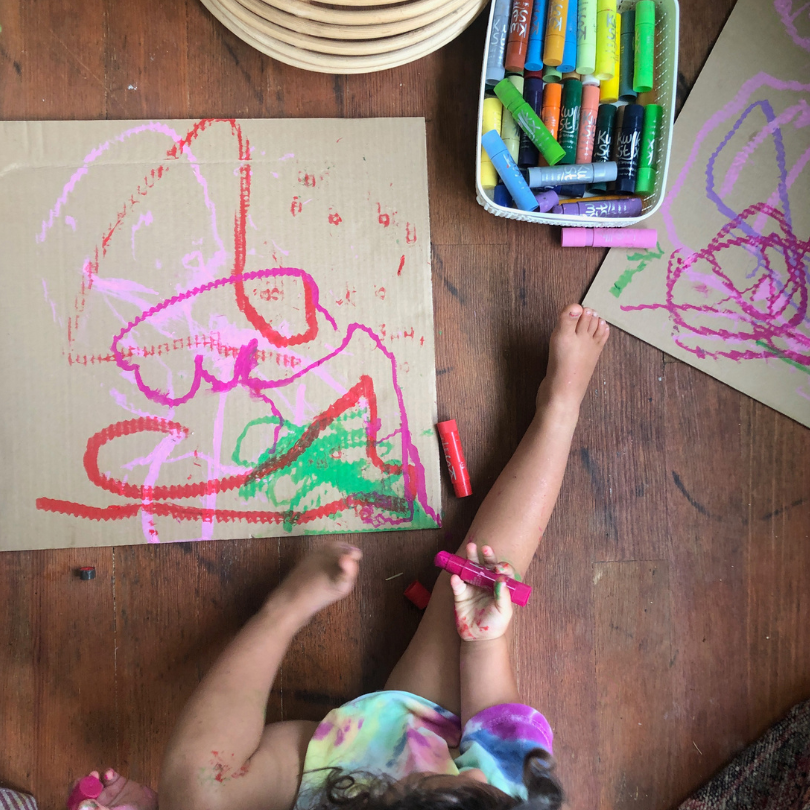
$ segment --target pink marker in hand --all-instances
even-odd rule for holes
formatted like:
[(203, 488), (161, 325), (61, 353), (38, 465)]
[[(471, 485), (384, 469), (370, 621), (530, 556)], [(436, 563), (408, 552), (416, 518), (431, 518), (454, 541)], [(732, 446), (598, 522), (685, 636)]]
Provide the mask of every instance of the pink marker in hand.
[(88, 799), (97, 799), (100, 795), (103, 789), (103, 784), (96, 776), (88, 775), (79, 780), (70, 795), (67, 801), (67, 810), (75, 810), (84, 801)]
[[(493, 591), (502, 574), (446, 551), (441, 551), (435, 556), (434, 564), (452, 574), (457, 574), (462, 580), (470, 584)], [(509, 590), (512, 603), (521, 606), (525, 606), (531, 594), (531, 587), (510, 577), (504, 577), (503, 582)]]

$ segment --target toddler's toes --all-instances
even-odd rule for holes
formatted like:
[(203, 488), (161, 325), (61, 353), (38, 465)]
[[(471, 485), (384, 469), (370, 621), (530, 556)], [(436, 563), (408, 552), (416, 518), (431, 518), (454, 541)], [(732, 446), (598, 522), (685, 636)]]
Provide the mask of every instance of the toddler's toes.
[(580, 317), (581, 317), (583, 310), (579, 304), (570, 304), (562, 310), (558, 319), (558, 328), (561, 333), (573, 333), (576, 329)]
[(597, 312), (593, 311), (591, 319), (588, 325), (588, 334), (592, 336), (594, 335), (599, 325), (599, 317)]
[(576, 333), (580, 335), (587, 334), (592, 320), (592, 310), (585, 308), (577, 323)]
[(595, 337), (597, 341), (603, 344), (606, 341), (609, 334), (609, 325), (605, 320), (600, 318), (597, 328), (595, 332)]

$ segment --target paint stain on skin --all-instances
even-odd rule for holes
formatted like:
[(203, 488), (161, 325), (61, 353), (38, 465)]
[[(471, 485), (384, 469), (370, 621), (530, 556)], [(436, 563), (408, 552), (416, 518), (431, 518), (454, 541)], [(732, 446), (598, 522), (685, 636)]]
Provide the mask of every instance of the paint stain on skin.
[(215, 751), (211, 751), (212, 758), (209, 762), (208, 767), (200, 769), (199, 777), (202, 782), (216, 782), (223, 784), (229, 781), (243, 777), (249, 772), (249, 761), (238, 767), (235, 765), (235, 755), (231, 753), (229, 757), (221, 752)]

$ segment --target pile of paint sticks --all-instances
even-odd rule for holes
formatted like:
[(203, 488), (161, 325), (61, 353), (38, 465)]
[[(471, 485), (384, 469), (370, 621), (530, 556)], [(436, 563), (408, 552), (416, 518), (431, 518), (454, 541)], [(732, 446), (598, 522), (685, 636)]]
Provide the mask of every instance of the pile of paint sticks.
[[(654, 79), (656, 7), (653, 0), (638, 0), (633, 6), (618, 14), (615, 0), (496, 0), (485, 64), (486, 94), (483, 103), (480, 177), (484, 191), (495, 204), (525, 211), (585, 217), (634, 217), (642, 214), (643, 196), (654, 192), (663, 108), (658, 103), (636, 104), (639, 94), (654, 98)], [(599, 234), (587, 229), (563, 228), (563, 246), (618, 245), (616, 232)], [(633, 247), (655, 247), (655, 230), (636, 229), (632, 235), (627, 228), (623, 240)]]

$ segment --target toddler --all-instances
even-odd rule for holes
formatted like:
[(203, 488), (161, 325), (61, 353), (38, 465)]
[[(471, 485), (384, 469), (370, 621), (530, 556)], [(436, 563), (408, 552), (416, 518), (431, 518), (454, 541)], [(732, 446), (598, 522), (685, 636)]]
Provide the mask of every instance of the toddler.
[[(346, 596), (355, 584), (362, 554), (356, 547), (331, 542), (303, 558), (221, 655), (185, 707), (166, 752), (160, 782), (160, 810), (324, 810), (339, 807), (349, 810), (505, 810), (522, 805), (538, 810), (560, 807), (563, 793), (553, 771), (551, 728), (541, 713), (521, 703), (509, 654), (509, 626), (513, 613), (508, 589), (499, 582), (493, 594), (442, 572), (415, 636), (380, 692), (363, 696), (329, 713), (322, 722), (287, 721), (265, 725), (264, 714), (271, 686), (286, 651), (296, 633), (321, 609)], [(538, 391), (536, 415), (520, 444), (482, 504), (460, 552), (506, 576), (520, 577), (526, 571), (545, 529), (560, 488), (581, 403), (610, 328), (594, 311), (572, 304), (563, 310), (551, 338), (548, 371)], [(106, 788), (97, 801), (87, 800), (80, 808), (157, 809), (156, 793), (109, 770), (100, 777)]]

